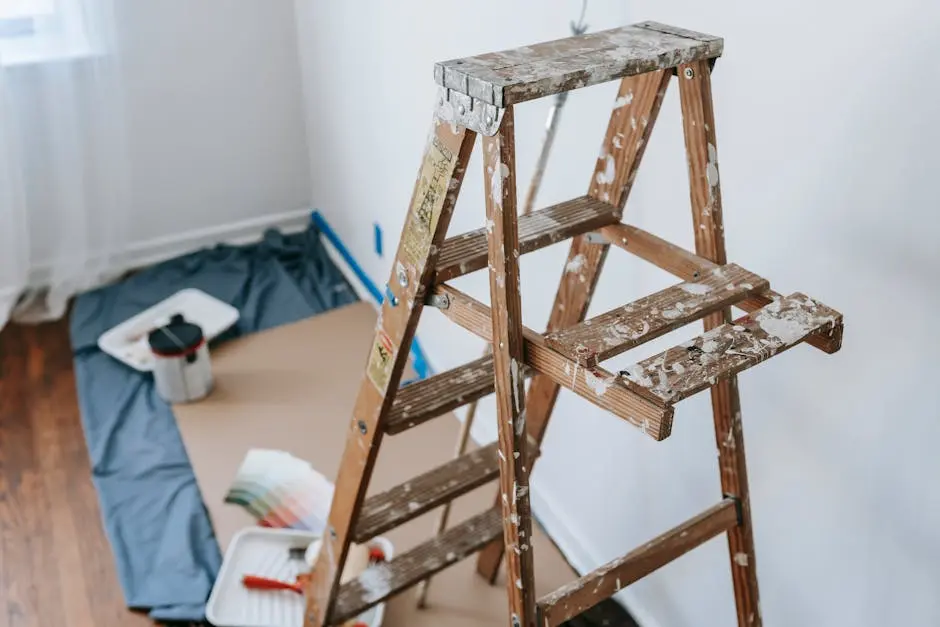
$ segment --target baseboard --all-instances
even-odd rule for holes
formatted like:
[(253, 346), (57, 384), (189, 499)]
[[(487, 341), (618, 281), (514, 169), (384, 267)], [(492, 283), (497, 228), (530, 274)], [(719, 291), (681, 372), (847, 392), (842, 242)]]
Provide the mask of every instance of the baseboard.
[[(106, 259), (92, 259), (89, 266), (105, 265), (119, 271), (148, 266), (206, 247), (222, 243), (237, 245), (259, 240), (267, 229), (274, 228), (286, 233), (303, 231), (309, 224), (310, 211), (308, 207), (291, 211), (267, 215), (222, 225), (186, 231), (176, 234), (131, 243)], [(29, 273), (28, 280), (30, 288), (48, 285), (51, 281), (55, 264), (53, 259), (33, 265)]]
[[(581, 575), (588, 573), (605, 562), (598, 556), (581, 540), (572, 523), (564, 513), (566, 509), (548, 492), (535, 485), (530, 488), (530, 501), (534, 517), (551, 538), (571, 566)], [(643, 627), (662, 627), (645, 608), (636, 595), (629, 587), (617, 594), (614, 598), (629, 611), (637, 623)], [(485, 411), (481, 411), (474, 423), (472, 433), (474, 439), (478, 444), (492, 442), (497, 439), (495, 416), (489, 415)]]

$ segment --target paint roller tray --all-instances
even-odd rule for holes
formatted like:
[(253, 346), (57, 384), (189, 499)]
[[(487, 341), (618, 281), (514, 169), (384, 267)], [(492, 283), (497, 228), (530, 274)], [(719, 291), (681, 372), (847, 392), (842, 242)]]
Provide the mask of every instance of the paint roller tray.
[[(244, 575), (254, 575), (293, 583), (300, 573), (310, 569), (304, 559), (290, 558), (291, 549), (305, 549), (320, 536), (306, 531), (249, 527), (239, 532), (230, 543), (206, 607), (206, 619), (217, 627), (302, 627), (305, 601), (303, 596), (291, 591), (253, 590), (246, 589), (241, 582)], [(369, 627), (379, 627), (383, 620), (385, 603), (369, 609), (356, 619)], [(392, 558), (393, 548), (389, 540), (379, 537), (370, 541), (369, 546), (380, 548), (388, 559)]]
[(129, 366), (141, 372), (152, 371), (154, 366), (153, 357), (147, 339), (149, 332), (166, 324), (174, 314), (182, 314), (187, 320), (200, 326), (207, 341), (211, 341), (238, 321), (239, 311), (230, 305), (198, 289), (190, 288), (180, 291), (133, 317), (105, 332), (99, 337), (98, 345), (101, 350)]

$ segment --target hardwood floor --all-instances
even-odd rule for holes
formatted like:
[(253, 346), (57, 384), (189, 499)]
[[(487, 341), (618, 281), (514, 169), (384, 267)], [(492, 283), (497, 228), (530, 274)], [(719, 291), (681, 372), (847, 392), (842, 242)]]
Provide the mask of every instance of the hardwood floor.
[(126, 610), (117, 578), (112, 554), (102, 526), (79, 415), (66, 319), (38, 326), (9, 325), (0, 332), (0, 627), (92, 626), (96, 627), (153, 625), (146, 615)]

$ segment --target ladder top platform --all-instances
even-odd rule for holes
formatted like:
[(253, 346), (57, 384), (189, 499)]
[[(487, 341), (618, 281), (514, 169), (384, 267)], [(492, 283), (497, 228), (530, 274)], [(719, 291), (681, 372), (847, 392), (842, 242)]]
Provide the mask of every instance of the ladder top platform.
[(720, 56), (724, 39), (654, 22), (643, 22), (637, 24), (508, 50), (441, 62), (435, 65), (435, 80), (441, 86), (497, 107), (502, 107), (624, 77)]

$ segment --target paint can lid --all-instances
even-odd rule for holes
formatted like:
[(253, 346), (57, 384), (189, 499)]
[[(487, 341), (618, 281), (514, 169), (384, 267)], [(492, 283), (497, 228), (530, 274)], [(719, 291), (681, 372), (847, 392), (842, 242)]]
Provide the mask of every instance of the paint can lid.
[(185, 356), (193, 353), (204, 343), (204, 335), (200, 326), (185, 320), (182, 314), (176, 314), (170, 319), (169, 323), (150, 332), (148, 336), (148, 341), (153, 354), (163, 357), (176, 357)]

